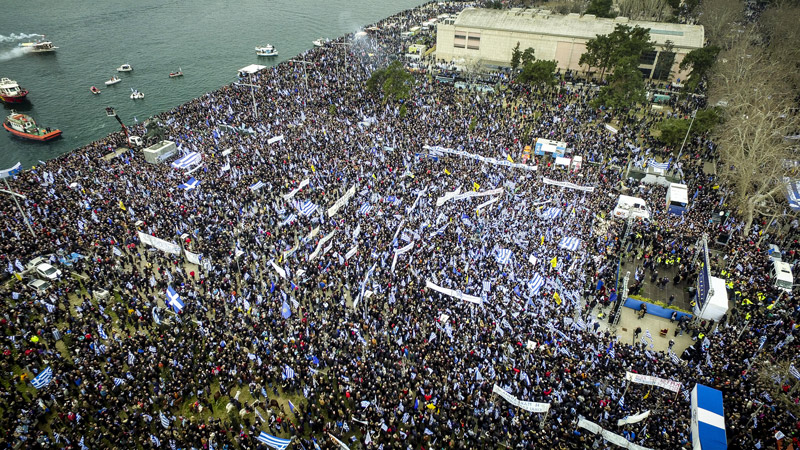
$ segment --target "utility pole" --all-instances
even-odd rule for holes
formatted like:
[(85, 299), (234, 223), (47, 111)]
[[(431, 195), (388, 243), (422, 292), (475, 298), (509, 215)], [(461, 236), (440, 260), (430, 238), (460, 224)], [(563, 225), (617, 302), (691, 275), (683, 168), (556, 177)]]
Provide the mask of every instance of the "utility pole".
[(697, 110), (696, 108), (695, 110), (692, 114), (692, 119), (688, 128), (680, 149), (679, 153), (677, 158), (676, 165), (680, 160), (683, 150), (685, 144), (691, 129), (696, 116)]
[[(342, 46), (350, 46), (353, 44), (351, 43), (345, 42), (337, 43), (339, 42), (337, 42), (330, 43), (331, 45)], [(344, 48), (344, 66), (346, 69), (347, 63), (347, 57), (348, 49)]]
[(253, 82), (252, 78), (254, 74), (250, 73), (250, 79), (251, 83), (234, 83), (234, 85), (241, 86), (246, 86), (251, 88), (251, 97), (253, 105), (253, 113), (254, 119), (258, 119), (257, 110), (257, 106), (254, 95), (254, 89), (259, 89), (260, 86), (252, 84)]
[(306, 66), (309, 65), (314, 65), (314, 63), (309, 61), (291, 59), (290, 62), (295, 63), (303, 64), (304, 75), (304, 79), (306, 91), (308, 91), (307, 73)]
[(19, 173), (21, 169), (21, 163), (18, 163), (10, 169), (0, 170), (0, 178), (3, 178), (5, 184), (7, 189), (0, 189), (1, 192), (11, 195), (29, 231), (34, 238), (37, 238), (31, 225), (31, 221), (28, 216), (21, 207), (19, 203), (18, 198), (26, 199), (26, 196), (12, 191), (7, 180), (9, 176)]

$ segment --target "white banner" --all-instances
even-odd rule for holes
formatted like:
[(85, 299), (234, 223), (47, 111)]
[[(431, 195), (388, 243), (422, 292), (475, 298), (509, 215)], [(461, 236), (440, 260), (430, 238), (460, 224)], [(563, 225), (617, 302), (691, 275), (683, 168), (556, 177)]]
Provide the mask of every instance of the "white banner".
[(286, 279), (286, 274), (285, 270), (277, 265), (274, 261), (270, 261), (270, 263), (278, 274), (283, 278)]
[(608, 124), (604, 124), (605, 128), (610, 132), (613, 134), (617, 134), (618, 132), (618, 130), (610, 125)]
[(495, 198), (489, 200), (477, 206), (476, 209), (479, 210), (496, 202), (499, 201), (499, 197), (495, 197)]
[(602, 428), (597, 424), (587, 420), (580, 418), (578, 423), (578, 427), (583, 428), (594, 434), (600, 434), (604, 439), (621, 447), (631, 450), (651, 450), (650, 448), (644, 447), (630, 442), (622, 436), (616, 434)]
[(358, 249), (358, 246), (356, 245), (347, 252), (345, 256), (345, 260), (349, 260), (351, 257), (355, 255)]
[(480, 304), (482, 302), (481, 298), (465, 294), (460, 291), (458, 291), (438, 286), (430, 281), (431, 280), (426, 280), (426, 287), (455, 298), (473, 303)]
[(182, 251), (180, 246), (166, 241), (142, 232), (138, 232), (138, 236), (141, 242), (145, 244), (150, 245), (156, 248), (165, 252), (173, 254), (180, 255)]
[(618, 426), (622, 426), (628, 424), (637, 423), (647, 418), (650, 414), (650, 409), (644, 412), (637, 415), (631, 416), (627, 416), (622, 419), (618, 419)]
[(524, 164), (514, 163), (507, 160), (500, 160), (488, 157), (472, 154), (464, 151), (451, 149), (438, 146), (426, 146), (428, 145), (422, 147), (430, 152), (428, 153), (435, 154), (433, 155), (445, 153), (464, 157), (491, 164), (533, 171), (537, 171), (537, 166), (532, 166)]
[(355, 193), (356, 187), (354, 184), (345, 194), (334, 203), (334, 205), (329, 208), (327, 212), (328, 216), (331, 217), (336, 214), (341, 207), (344, 206)]
[(520, 400), (515, 397), (495, 384), (492, 392), (498, 394), (511, 404), (524, 410), (536, 413), (547, 413), (550, 408), (550, 403), (541, 403), (525, 401)]
[(676, 381), (664, 379), (656, 377), (638, 374), (630, 372), (626, 372), (625, 379), (634, 383), (636, 383), (654, 386), (666, 389), (675, 392), (679, 392), (681, 388), (682, 383)]
[(301, 243), (305, 243), (310, 241), (312, 239), (319, 233), (320, 228), (321, 227), (317, 226), (309, 232), (309, 234), (305, 236), (301, 242)]
[(323, 245), (329, 240), (333, 237), (336, 231), (332, 231), (332, 232), (320, 239), (313, 253), (309, 256), (308, 261), (315, 259), (318, 255)]
[(413, 248), (414, 244), (413, 240), (412, 242), (411, 242), (407, 245), (401, 248), (394, 249), (395, 254), (399, 255), (405, 253), (409, 251)]
[(593, 192), (595, 188), (593, 187), (582, 186), (569, 182), (564, 182), (550, 179), (546, 177), (543, 177), (543, 182), (546, 184), (554, 185), (567, 188), (578, 190), (586, 192)]
[(283, 259), (286, 259), (286, 257), (291, 255), (295, 253), (298, 250), (299, 246), (300, 245), (296, 245), (290, 249), (283, 252), (282, 251), (282, 255)]
[(310, 182), (308, 178), (306, 178), (300, 183), (298, 187), (294, 189), (289, 193), (283, 196), (284, 199), (288, 200), (294, 197), (295, 194), (300, 191), (303, 187), (307, 186)]
[(460, 194), (461, 190), (461, 187), (458, 187), (455, 191), (446, 193), (445, 195), (437, 199), (436, 204), (437, 206), (441, 206), (443, 204), (447, 201), (455, 197)]
[(268, 139), (267, 143), (270, 144), (284, 140), (284, 136), (283, 135), (279, 135)]
[(504, 188), (497, 188), (492, 190), (479, 192), (472, 191), (461, 194), (454, 197), (453, 196), (453, 200), (459, 200), (463, 199), (476, 197), (489, 196), (497, 194), (504, 194)]
[(195, 253), (189, 252), (188, 250), (184, 250), (185, 256), (187, 260), (191, 263), (198, 265), (202, 264), (201, 263), (202, 255)]

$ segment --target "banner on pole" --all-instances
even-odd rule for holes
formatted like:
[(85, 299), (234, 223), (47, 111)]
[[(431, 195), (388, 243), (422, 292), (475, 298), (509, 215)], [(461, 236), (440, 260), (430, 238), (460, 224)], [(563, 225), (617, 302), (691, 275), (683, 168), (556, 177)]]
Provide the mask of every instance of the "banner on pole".
[(669, 390), (673, 392), (679, 392), (681, 387), (682, 383), (676, 381), (638, 374), (630, 372), (626, 372), (625, 379), (634, 383), (649, 385), (658, 387)]
[(520, 400), (503, 389), (496, 384), (495, 384), (492, 392), (499, 395), (511, 404), (524, 410), (536, 413), (547, 413), (550, 408), (550, 403), (541, 403), (525, 401)]

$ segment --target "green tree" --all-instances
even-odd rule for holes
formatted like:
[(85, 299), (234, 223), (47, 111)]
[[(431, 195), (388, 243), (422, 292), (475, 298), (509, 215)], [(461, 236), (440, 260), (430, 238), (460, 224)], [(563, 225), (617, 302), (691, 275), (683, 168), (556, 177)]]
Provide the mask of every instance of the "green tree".
[(617, 24), (613, 32), (608, 35), (599, 35), (595, 38), (588, 41), (586, 45), (586, 51), (581, 56), (579, 64), (600, 69), (600, 78), (602, 79), (608, 69), (618, 65), (619, 61), (629, 58), (639, 59), (643, 53), (654, 50), (654, 45), (650, 40), (649, 29), (638, 27), (631, 27), (621, 24)]
[(680, 145), (686, 137), (688, 132), (690, 137), (701, 135), (710, 131), (717, 125), (721, 123), (721, 116), (717, 108), (698, 110), (693, 121), (690, 119), (681, 119), (675, 118), (662, 120), (654, 126), (661, 131), (661, 140), (671, 146), (676, 147)]
[(534, 55), (535, 51), (534, 49), (529, 47), (522, 53), (521, 58), (521, 62), (523, 66), (530, 63), (533, 63), (536, 59)]
[(520, 42), (517, 42), (517, 43), (513, 50), (512, 49), (511, 66), (513, 70), (515, 70), (519, 67), (521, 60), (522, 53), (519, 48), (520, 46)]
[(642, 73), (638, 68), (638, 57), (630, 56), (619, 61), (615, 67), (613, 72), (609, 77), (607, 85), (602, 87), (598, 95), (593, 102), (594, 107), (603, 106), (618, 109), (623, 109), (631, 107), (638, 103), (644, 103), (646, 100), (645, 87)]
[(388, 101), (400, 101), (409, 98), (411, 90), (414, 84), (414, 77), (405, 68), (400, 61), (395, 61), (385, 68), (376, 70), (370, 77), (366, 84), (367, 89), (372, 93), (382, 93), (384, 104)]
[(716, 46), (709, 46), (690, 51), (681, 62), (679, 67), (682, 71), (691, 68), (691, 72), (685, 84), (685, 89), (690, 92), (694, 91), (712, 68), (721, 49)]
[(616, 16), (611, 11), (613, 4), (613, 0), (592, 0), (585, 12), (585, 14), (590, 14), (594, 15), (598, 17), (607, 18), (613, 18)]
[(612, 56), (614, 52), (613, 43), (608, 35), (597, 35), (597, 37), (588, 41), (586, 45), (586, 50), (581, 56), (579, 60), (579, 64), (588, 66), (588, 72), (592, 72), (591, 68), (596, 68), (600, 70), (600, 77), (603, 78), (605, 72), (611, 65)]
[(528, 83), (536, 85), (542, 84), (549, 85), (553, 85), (556, 81), (553, 75), (556, 69), (557, 65), (556, 61), (539, 60), (525, 64), (525, 65), (517, 78), (521, 83)]

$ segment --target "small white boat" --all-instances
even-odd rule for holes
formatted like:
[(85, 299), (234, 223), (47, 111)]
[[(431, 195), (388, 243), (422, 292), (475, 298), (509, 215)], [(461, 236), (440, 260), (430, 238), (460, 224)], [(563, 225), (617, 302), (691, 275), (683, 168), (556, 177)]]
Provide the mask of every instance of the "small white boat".
[(312, 44), (317, 47), (324, 47), (328, 40), (324, 38), (319, 38), (319, 39), (312, 41)]
[(112, 76), (111, 79), (107, 80), (104, 84), (107, 86), (113, 85), (118, 83), (122, 80), (116, 76)]
[(130, 72), (133, 70), (131, 65), (129, 64), (124, 64), (122, 65), (116, 69), (119, 72)]
[(182, 77), (183, 75), (182, 69), (180, 67), (179, 70), (176, 72), (171, 72), (169, 75), (170, 78)]
[(278, 56), (278, 52), (272, 44), (268, 44), (260, 47), (255, 47), (256, 55), (259, 56), (271, 57), (272, 56)]
[(130, 96), (130, 98), (134, 100), (138, 99), (142, 99), (144, 98), (144, 94), (141, 92), (132, 88), (131, 89), (132, 93)]
[(91, 86), (90, 91), (94, 94), (96, 95), (101, 93), (101, 91), (97, 88), (95, 86)]
[(37, 40), (36, 42), (20, 43), (19, 46), (28, 49), (28, 51), (35, 53), (53, 52), (60, 47), (54, 46), (52, 42), (44, 40), (46, 36), (42, 35), (42, 40)]

